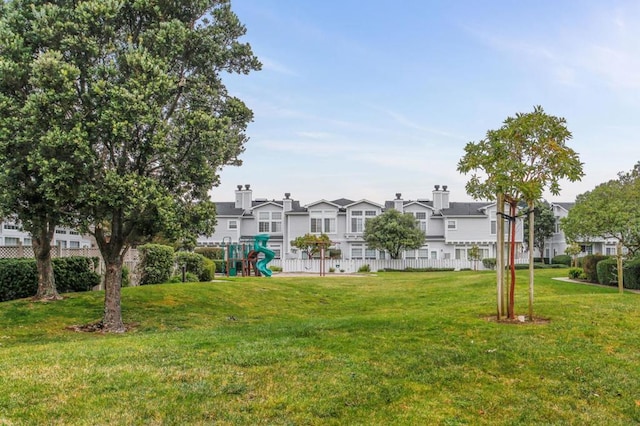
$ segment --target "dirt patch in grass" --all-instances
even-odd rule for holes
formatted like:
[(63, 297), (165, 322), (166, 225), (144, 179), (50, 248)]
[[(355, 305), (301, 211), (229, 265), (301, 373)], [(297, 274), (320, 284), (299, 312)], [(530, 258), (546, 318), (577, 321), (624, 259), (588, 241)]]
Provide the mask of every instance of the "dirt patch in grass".
[(551, 318), (537, 317), (533, 317), (533, 320), (530, 320), (529, 317), (520, 315), (519, 317), (517, 314), (515, 319), (510, 319), (505, 317), (498, 320), (496, 315), (491, 315), (489, 316), (484, 316), (484, 319), (489, 322), (496, 322), (501, 324), (518, 325), (545, 325), (551, 322)]
[[(98, 322), (80, 325), (71, 325), (64, 328), (75, 332), (92, 333), (103, 333), (103, 334), (108, 332), (104, 327), (102, 321), (98, 321)], [(125, 333), (135, 329), (139, 326), (139, 323), (125, 323)]]

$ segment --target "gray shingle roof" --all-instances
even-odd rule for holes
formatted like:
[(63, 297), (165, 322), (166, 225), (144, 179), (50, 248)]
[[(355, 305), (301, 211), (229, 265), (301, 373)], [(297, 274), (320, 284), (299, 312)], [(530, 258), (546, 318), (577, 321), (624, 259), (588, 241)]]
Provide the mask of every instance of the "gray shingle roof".
[(449, 208), (441, 210), (443, 216), (485, 216), (487, 215), (480, 209), (485, 207), (491, 203), (471, 202), (450, 202)]
[(243, 209), (235, 207), (235, 202), (215, 202), (217, 215), (224, 216), (242, 216), (243, 212)]

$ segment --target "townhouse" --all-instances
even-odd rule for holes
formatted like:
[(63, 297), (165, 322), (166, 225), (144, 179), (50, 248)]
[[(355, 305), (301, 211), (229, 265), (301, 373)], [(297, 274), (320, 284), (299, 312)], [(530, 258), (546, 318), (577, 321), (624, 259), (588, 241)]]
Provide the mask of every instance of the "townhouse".
[[(0, 222), (0, 246), (25, 246), (30, 247), (32, 242), (31, 235), (23, 230), (19, 223), (6, 219)], [(87, 248), (92, 247), (91, 239), (87, 236), (73, 229), (61, 227), (57, 227), (54, 234), (53, 245), (63, 248)]]
[[(487, 202), (452, 202), (447, 186), (434, 185), (430, 199), (404, 200), (399, 192), (394, 199), (380, 203), (375, 201), (363, 199), (356, 201), (344, 198), (331, 200), (321, 199), (303, 206), (288, 193), (280, 200), (253, 197), (250, 185), (237, 185), (234, 202), (217, 202), (217, 226), (213, 235), (198, 237), (198, 244), (204, 246), (217, 246), (230, 243), (250, 243), (256, 234), (270, 234), (268, 247), (276, 253), (276, 258), (285, 259), (304, 258), (305, 254), (291, 246), (291, 241), (297, 237), (306, 234), (327, 234), (344, 259), (385, 259), (386, 253), (368, 248), (363, 237), (366, 222), (392, 208), (415, 217), (426, 236), (425, 245), (416, 250), (408, 250), (402, 255), (406, 259), (429, 259), (434, 260), (467, 259), (468, 251), (474, 246), (478, 246), (483, 257), (496, 257), (496, 204)], [(517, 251), (522, 251), (522, 219), (518, 219), (516, 230)]]

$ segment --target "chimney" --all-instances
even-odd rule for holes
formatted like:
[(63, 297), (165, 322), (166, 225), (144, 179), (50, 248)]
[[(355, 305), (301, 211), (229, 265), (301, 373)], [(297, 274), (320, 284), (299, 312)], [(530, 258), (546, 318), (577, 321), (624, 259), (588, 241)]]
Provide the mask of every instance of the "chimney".
[(235, 192), (235, 208), (240, 208), (246, 211), (250, 210), (252, 205), (252, 192), (248, 184), (243, 187), (242, 185), (237, 185), (237, 189)]
[(396, 199), (393, 200), (394, 209), (401, 213), (403, 213), (403, 202), (401, 193), (396, 193)]
[(294, 201), (290, 198), (291, 194), (290, 193), (286, 193), (284, 194), (285, 198), (283, 200), (283, 211), (286, 212), (291, 211), (292, 209), (292, 201)]
[(450, 207), (449, 196), (449, 191), (447, 190), (448, 186), (447, 185), (443, 185), (442, 198), (442, 207), (443, 209), (447, 209)]
[(435, 185), (432, 193), (433, 197), (433, 206), (436, 213), (439, 213), (441, 209), (446, 208), (444, 207), (443, 206), (443, 192), (444, 191), (440, 190), (440, 185)]

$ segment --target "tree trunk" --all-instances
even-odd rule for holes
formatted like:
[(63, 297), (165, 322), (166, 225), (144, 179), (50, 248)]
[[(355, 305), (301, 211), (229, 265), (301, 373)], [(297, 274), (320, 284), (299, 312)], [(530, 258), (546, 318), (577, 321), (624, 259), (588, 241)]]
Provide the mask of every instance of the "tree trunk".
[(510, 279), (511, 277), (509, 292), (508, 319), (515, 319), (515, 311), (514, 313), (515, 299), (514, 297), (515, 291), (516, 276), (515, 271), (515, 251), (516, 223), (515, 219), (517, 206), (516, 202), (510, 201), (510, 215), (512, 219), (510, 221), (510, 249), (509, 253), (510, 273)]
[(622, 293), (624, 292), (623, 264), (622, 249), (622, 242), (618, 241), (616, 246), (617, 258), (617, 266), (618, 284), (619, 292)]
[(504, 213), (504, 203), (503, 194), (498, 194), (497, 199), (496, 212), (496, 231), (497, 235), (496, 244), (496, 266), (497, 278), (496, 276), (497, 284), (497, 318), (498, 320), (502, 319), (504, 308), (504, 297), (503, 299), (504, 291), (503, 287), (504, 265), (504, 225), (502, 213)]
[[(529, 320), (533, 322), (533, 313), (534, 291), (534, 263), (533, 244), (531, 244), (529, 251), (529, 316)], [(529, 241), (532, 242), (534, 241), (534, 224), (535, 220), (534, 211), (534, 205), (533, 201), (528, 202), (529, 212)], [(542, 257), (544, 258), (544, 254)]]
[(105, 293), (104, 316), (102, 322), (102, 326), (103, 330), (115, 333), (121, 333), (125, 331), (124, 324), (122, 320), (121, 305), (121, 288), (122, 274), (123, 256), (118, 253), (107, 258), (102, 254), (106, 264), (105, 285)]
[(61, 300), (62, 298), (57, 291), (55, 281), (51, 256), (51, 242), (55, 227), (48, 224), (32, 232), (32, 246), (36, 262), (38, 274), (38, 288), (33, 300)]

